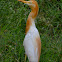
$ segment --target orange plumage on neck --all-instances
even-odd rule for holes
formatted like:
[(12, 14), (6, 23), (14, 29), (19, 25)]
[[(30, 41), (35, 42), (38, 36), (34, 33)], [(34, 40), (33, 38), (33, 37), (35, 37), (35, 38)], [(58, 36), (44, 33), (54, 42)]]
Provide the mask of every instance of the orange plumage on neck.
[(27, 34), (27, 32), (28, 32), (31, 25), (32, 24), (30, 20), (32, 19), (28, 18), (26, 24), (26, 29), (25, 33)]
[(26, 31), (25, 32), (27, 33), (32, 23), (31, 24), (31, 19), (34, 19), (34, 21), (38, 13), (38, 5), (36, 1), (34, 1), (34, 3), (36, 7), (34, 8), (31, 7), (31, 11), (28, 17), (26, 25)]

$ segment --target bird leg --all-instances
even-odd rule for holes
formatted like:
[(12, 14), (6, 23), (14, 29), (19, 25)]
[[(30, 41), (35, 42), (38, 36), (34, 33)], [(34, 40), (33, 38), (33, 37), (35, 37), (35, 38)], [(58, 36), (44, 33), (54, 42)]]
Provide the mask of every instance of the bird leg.
[(25, 53), (25, 61), (23, 62), (26, 62), (26, 59), (27, 57)]

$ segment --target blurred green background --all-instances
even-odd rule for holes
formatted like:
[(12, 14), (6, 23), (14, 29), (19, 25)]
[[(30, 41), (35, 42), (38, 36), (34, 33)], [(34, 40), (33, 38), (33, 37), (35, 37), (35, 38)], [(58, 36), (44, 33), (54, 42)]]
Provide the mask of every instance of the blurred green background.
[[(25, 56), (24, 58), (25, 54), (24, 48), (23, 46), (23, 42), (25, 35), (25, 31), (26, 21), (29, 14), (30, 10), (28, 6), (29, 5), (24, 5), (23, 3), (19, 2), (16, 0), (0, 0), (0, 62), (24, 62)], [(37, 1), (39, 5), (39, 12), (37, 17), (35, 21), (36, 22), (36, 26), (40, 34), (42, 45), (41, 53), (40, 62), (62, 62), (62, 0), (37, 0)], [(28, 60), (28, 57), (26, 62), (30, 62)]]

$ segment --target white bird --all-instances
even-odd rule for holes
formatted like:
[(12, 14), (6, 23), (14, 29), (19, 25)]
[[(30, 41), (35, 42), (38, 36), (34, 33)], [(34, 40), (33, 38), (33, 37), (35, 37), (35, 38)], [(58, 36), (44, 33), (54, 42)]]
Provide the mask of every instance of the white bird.
[(41, 50), (41, 42), (39, 33), (35, 25), (35, 21), (33, 20), (35, 20), (38, 13), (39, 8), (38, 7), (38, 3), (34, 0), (27, 1), (21, 0), (17, 0), (20, 1), (28, 5), (31, 9), (31, 11), (28, 17), (26, 24), (26, 33), (23, 44), (25, 49), (25, 53), (27, 56), (29, 60), (29, 62), (39, 62), (40, 58)]

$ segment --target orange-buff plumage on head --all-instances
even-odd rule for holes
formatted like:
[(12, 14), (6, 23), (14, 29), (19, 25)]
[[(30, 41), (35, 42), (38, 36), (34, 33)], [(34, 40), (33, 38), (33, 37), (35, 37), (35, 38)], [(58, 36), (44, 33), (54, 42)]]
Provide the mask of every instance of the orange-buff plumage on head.
[(29, 62), (39, 62), (41, 51), (41, 42), (39, 33), (35, 25), (35, 21), (34, 21), (38, 13), (38, 11), (39, 7), (38, 9), (38, 3), (34, 0), (24, 1), (26, 0), (17, 0), (20, 1), (28, 5), (31, 9), (31, 11), (28, 17), (26, 24), (26, 35), (23, 43), (25, 50), (26, 55), (28, 56)]

